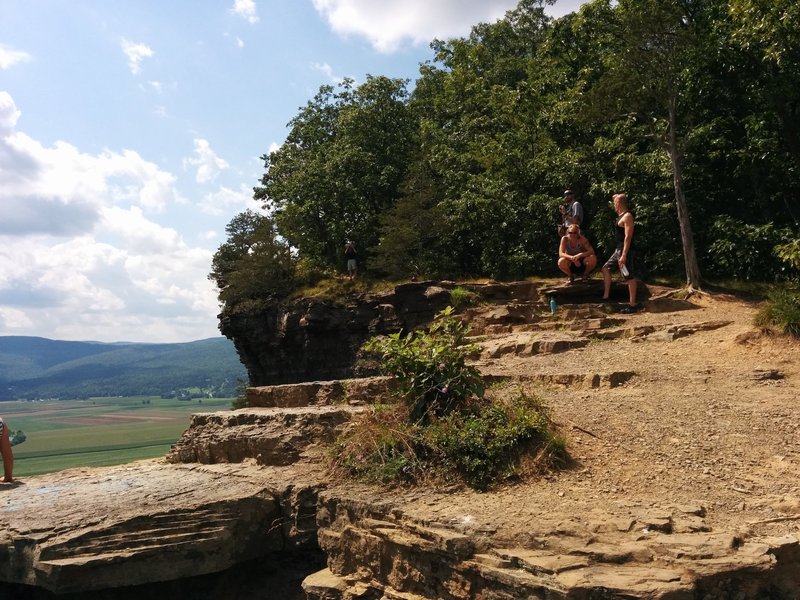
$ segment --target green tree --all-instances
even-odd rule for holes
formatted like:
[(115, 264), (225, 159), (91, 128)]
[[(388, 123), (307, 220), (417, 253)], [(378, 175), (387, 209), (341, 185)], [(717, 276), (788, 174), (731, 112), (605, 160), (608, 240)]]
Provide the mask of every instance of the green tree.
[(246, 210), (233, 218), (226, 227), (227, 241), (220, 246), (212, 260), (212, 270), (208, 277), (217, 284), (220, 300), (228, 310), (247, 300), (262, 300), (268, 298), (280, 298), (286, 296), (294, 287), (295, 260), (286, 242), (278, 236), (273, 220), (269, 217), (250, 210)]
[(700, 288), (702, 283), (684, 186), (684, 138), (691, 125), (693, 115), (683, 107), (691, 82), (702, 70), (703, 34), (697, 12), (702, 8), (703, 0), (620, 0), (616, 11), (618, 23), (617, 42), (607, 55), (608, 71), (593, 92), (600, 105), (610, 109), (621, 119), (634, 119), (645, 126), (658, 142), (669, 158), (675, 202), (680, 230), (687, 284), (689, 289)]
[(408, 109), (406, 80), (367, 76), (366, 82), (356, 87), (352, 80), (346, 80), (335, 89), (331, 86), (322, 86), (319, 92), (290, 123), (290, 131), (284, 146), (264, 157), (265, 173), (254, 197), (274, 213), (278, 230), (291, 246), (298, 249), (300, 257), (328, 266), (341, 267), (345, 239), (353, 239), (359, 249), (371, 248), (378, 242), (378, 216), (398, 198), (398, 188), (405, 176), (411, 154), (414, 149), (416, 125)]
[(554, 218), (546, 217), (555, 206), (549, 207), (531, 163), (543, 145), (533, 112), (540, 106), (527, 88), (528, 70), (534, 62), (536, 51), (544, 38), (549, 20), (543, 10), (544, 2), (524, 1), (501, 22), (476, 25), (468, 38), (434, 42), (435, 62), (422, 67), (412, 104), (420, 119), (420, 146), (425, 149), (421, 158), (435, 183), (433, 187), (446, 222), (440, 243), (443, 253), (452, 257), (461, 273), (520, 276), (542, 269), (549, 254), (545, 249), (554, 244)]

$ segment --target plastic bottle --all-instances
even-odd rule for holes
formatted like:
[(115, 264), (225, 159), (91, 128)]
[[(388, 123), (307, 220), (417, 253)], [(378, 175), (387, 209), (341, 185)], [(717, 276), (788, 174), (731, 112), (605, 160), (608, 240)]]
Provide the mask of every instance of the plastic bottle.
[(620, 265), (620, 271), (624, 277), (628, 277), (630, 274), (630, 273), (626, 265), (625, 264), (621, 264), (623, 265)]
[(550, 304), (550, 309), (552, 314), (556, 313), (557, 309), (557, 304), (556, 300), (554, 296), (551, 296), (549, 304)]

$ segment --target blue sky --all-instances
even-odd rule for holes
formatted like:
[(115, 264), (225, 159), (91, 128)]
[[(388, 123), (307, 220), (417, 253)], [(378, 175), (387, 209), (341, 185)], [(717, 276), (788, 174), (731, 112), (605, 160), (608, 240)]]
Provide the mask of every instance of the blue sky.
[[(29, 335), (71, 340), (178, 342), (216, 336), (218, 306), (214, 285), (207, 279), (212, 255), (225, 238), (224, 227), (234, 215), (247, 208), (258, 209), (251, 193), (263, 172), (262, 155), (281, 145), (287, 132), (286, 125), (322, 85), (350, 77), (362, 83), (368, 74), (416, 79), (419, 64), (431, 58), (429, 41), (467, 35), (473, 23), (494, 21), (517, 4), (514, 0), (81, 0), (0, 0), (0, 335)], [(582, 0), (559, 0), (548, 11), (557, 17), (578, 8)]]

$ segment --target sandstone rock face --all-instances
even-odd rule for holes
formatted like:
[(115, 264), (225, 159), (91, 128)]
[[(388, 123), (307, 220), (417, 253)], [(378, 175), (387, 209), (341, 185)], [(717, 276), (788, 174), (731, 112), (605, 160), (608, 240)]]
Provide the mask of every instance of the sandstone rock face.
[[(372, 336), (411, 330), (431, 321), (435, 314), (450, 304), (450, 290), (457, 285), (453, 282), (420, 282), (399, 285), (390, 293), (354, 298), (346, 304), (311, 298), (304, 298), (287, 305), (276, 305), (256, 312), (221, 316), (220, 327), (222, 334), (232, 340), (248, 373), (250, 386), (258, 386), (336, 379), (375, 374), (374, 368), (356, 366), (360, 348)], [(536, 301), (538, 294), (536, 285), (530, 282), (463, 286), (492, 301)]]
[(576, 521), (568, 531), (547, 519), (529, 525), (536, 540), (536, 547), (507, 547), (489, 531), (465, 521), (446, 523), (424, 521), (377, 499), (368, 501), (338, 492), (323, 492), (318, 513), (319, 541), (328, 558), (328, 568), (307, 578), (303, 586), (309, 600), (354, 600), (362, 598), (409, 599), (574, 599), (581, 598), (673, 600), (751, 598), (795, 598), (800, 590), (800, 539), (796, 536), (770, 537), (744, 542), (729, 534), (708, 532), (708, 527), (698, 527), (703, 518), (677, 507), (657, 515), (648, 514), (646, 506), (625, 516), (608, 514), (584, 528)]
[[(34, 585), (58, 593), (108, 589), (221, 571), (244, 561), (271, 561), (275, 553), (325, 550), (328, 567), (308, 575), (303, 585), (308, 600), (510, 600), (514, 599), (779, 600), (800, 598), (800, 505), (798, 501), (797, 346), (758, 347), (759, 366), (750, 347), (760, 341), (742, 337), (744, 319), (733, 305), (709, 312), (678, 306), (682, 319), (664, 310), (615, 319), (599, 308), (561, 303), (556, 316), (543, 309), (534, 286), (490, 285), (484, 296), (505, 305), (467, 311), (479, 350), (473, 358), (488, 383), (530, 384), (549, 401), (575, 463), (565, 470), (479, 494), (459, 486), (382, 489), (330, 478), (324, 459), (338, 431), (391, 389), (387, 378), (315, 381), (294, 385), (258, 386), (247, 390), (251, 408), (197, 415), (166, 459), (100, 469), (75, 469), (0, 486), (0, 598), (7, 598), (3, 583)], [(444, 296), (450, 283), (422, 284), (415, 291), (420, 304)], [(381, 323), (400, 324), (404, 314), (394, 303), (375, 304)], [(308, 311), (303, 327), (325, 322), (318, 311)]]
[(316, 549), (316, 500), (322, 480), (309, 469), (303, 474), (277, 469), (269, 473), (251, 465), (170, 465), (160, 461), (147, 461), (113, 468), (69, 470), (26, 480), (13, 488), (4, 489), (0, 499), (0, 582), (37, 586), (59, 594), (96, 590), (163, 581), (221, 571), (241, 562), (290, 549)]

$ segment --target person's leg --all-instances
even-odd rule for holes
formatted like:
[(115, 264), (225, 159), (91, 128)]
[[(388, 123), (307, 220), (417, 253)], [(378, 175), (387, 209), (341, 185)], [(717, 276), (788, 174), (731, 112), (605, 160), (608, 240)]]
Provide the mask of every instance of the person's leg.
[(628, 288), (629, 292), (629, 306), (636, 306), (637, 288), (637, 279), (633, 278), (627, 281)]
[(603, 296), (603, 300), (609, 299), (611, 287), (612, 280), (609, 266), (607, 264), (602, 267), (601, 273), (602, 272), (604, 288)]
[(597, 259), (596, 255), (592, 255), (585, 258), (584, 261), (585, 267), (584, 276), (587, 277), (594, 271), (597, 265)]
[(561, 271), (568, 276), (572, 276), (570, 268), (571, 261), (562, 257), (558, 259), (558, 266)]
[(11, 449), (8, 429), (7, 425), (3, 424), (2, 429), (2, 434), (0, 434), (0, 453), (2, 457), (4, 472), (3, 482), (13, 482), (13, 453)]

